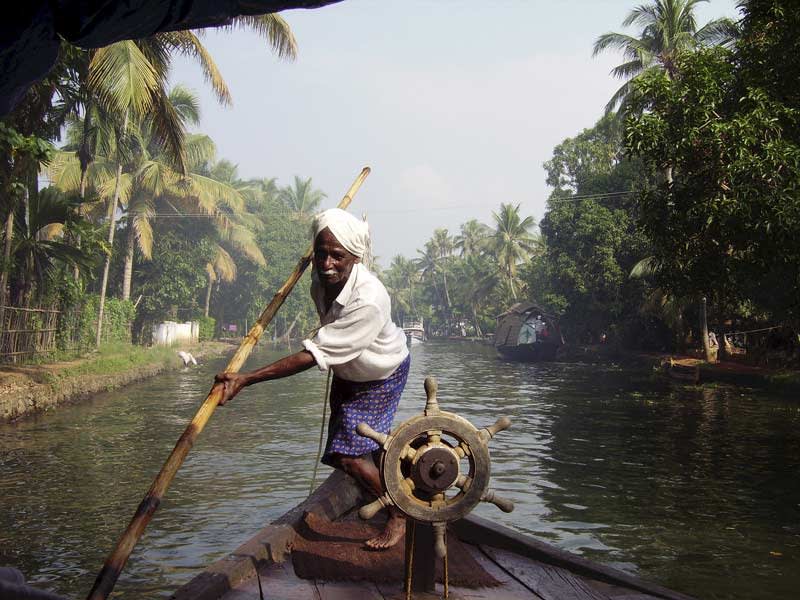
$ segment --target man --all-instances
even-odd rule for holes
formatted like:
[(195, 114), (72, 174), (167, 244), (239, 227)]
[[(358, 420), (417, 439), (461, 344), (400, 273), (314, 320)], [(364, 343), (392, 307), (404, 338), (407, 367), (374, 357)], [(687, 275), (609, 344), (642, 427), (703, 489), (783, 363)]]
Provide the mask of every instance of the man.
[[(392, 322), (389, 296), (384, 286), (361, 262), (369, 247), (369, 231), (366, 223), (339, 209), (331, 209), (317, 215), (313, 224), (314, 248), (311, 294), (322, 323), (314, 337), (303, 341), (303, 350), (249, 373), (220, 373), (215, 380), (224, 384), (223, 405), (244, 387), (258, 382), (290, 376), (316, 365), (323, 371), (331, 368), (334, 373), (330, 397), (331, 411), (326, 449), (321, 462), (344, 471), (373, 495), (383, 494), (374, 455), (379, 446), (374, 441), (359, 436), (355, 429), (359, 422), (365, 422), (378, 432), (388, 433), (408, 374), (410, 359), (404, 332)], [(403, 536), (406, 527), (402, 515), (392, 506), (386, 528), (377, 536), (365, 542), (368, 547), (382, 549), (394, 546)]]

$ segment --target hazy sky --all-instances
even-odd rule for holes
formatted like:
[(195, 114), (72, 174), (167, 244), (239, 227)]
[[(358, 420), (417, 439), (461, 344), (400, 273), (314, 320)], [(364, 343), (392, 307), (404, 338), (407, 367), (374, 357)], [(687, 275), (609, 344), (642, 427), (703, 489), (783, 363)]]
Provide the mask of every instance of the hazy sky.
[[(593, 125), (620, 82), (607, 75), (622, 57), (611, 52), (592, 59), (591, 48), (596, 36), (608, 31), (623, 31), (620, 24), (632, 6), (642, 0), (483, 0), (347, 0), (321, 9), (284, 11), (300, 46), (296, 62), (279, 62), (260, 39), (248, 32), (208, 33), (203, 40), (227, 81), (234, 99), (232, 108), (219, 107), (194, 62), (176, 61), (172, 80), (198, 91), (203, 111), (201, 127), (217, 144), (218, 156), (236, 163), (241, 177), (277, 177), (279, 185), (290, 185), (294, 175), (313, 178), (314, 185), (329, 195), (323, 207), (335, 206), (363, 165), (373, 170), (352, 205), (352, 212), (368, 214), (376, 253), (385, 267), (396, 253), (412, 257), (438, 226), (457, 234), (460, 224), (473, 217), (488, 224), (502, 201), (521, 205), (522, 214), (541, 220), (549, 191), (542, 166), (558, 143)], [(713, 0), (697, 10), (700, 24), (719, 16), (736, 16), (735, 0)]]

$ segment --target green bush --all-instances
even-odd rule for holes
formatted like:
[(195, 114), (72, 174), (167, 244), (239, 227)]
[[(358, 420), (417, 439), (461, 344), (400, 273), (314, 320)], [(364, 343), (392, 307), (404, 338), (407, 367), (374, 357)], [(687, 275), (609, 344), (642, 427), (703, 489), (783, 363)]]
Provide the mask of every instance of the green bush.
[[(62, 310), (60, 326), (59, 349), (63, 351), (70, 350), (83, 351), (94, 347), (96, 336), (97, 317), (99, 309), (99, 296), (91, 294), (75, 300), (74, 304)], [(131, 324), (135, 315), (134, 302), (111, 298), (106, 298), (104, 309), (103, 327), (101, 340), (103, 345), (116, 342), (131, 343)]]
[(196, 320), (199, 322), (199, 341), (205, 341), (212, 340), (214, 337), (216, 320), (212, 317), (200, 317)]
[(129, 300), (126, 301), (114, 298), (106, 298), (104, 309), (104, 318), (102, 335), (104, 343), (113, 342), (125, 342), (130, 343), (131, 339), (131, 324), (135, 316), (135, 311), (133, 302)]

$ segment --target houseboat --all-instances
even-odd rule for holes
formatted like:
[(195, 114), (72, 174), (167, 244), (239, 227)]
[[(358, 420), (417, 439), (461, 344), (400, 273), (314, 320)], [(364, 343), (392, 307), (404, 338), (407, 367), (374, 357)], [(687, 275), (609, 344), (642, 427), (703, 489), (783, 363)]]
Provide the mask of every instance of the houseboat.
[(494, 338), (494, 345), (500, 355), (505, 359), (526, 362), (533, 362), (554, 360), (559, 347), (563, 345), (563, 340), (556, 319), (552, 316), (547, 314), (536, 304), (529, 302), (521, 302), (514, 305), (497, 317), (497, 325)]

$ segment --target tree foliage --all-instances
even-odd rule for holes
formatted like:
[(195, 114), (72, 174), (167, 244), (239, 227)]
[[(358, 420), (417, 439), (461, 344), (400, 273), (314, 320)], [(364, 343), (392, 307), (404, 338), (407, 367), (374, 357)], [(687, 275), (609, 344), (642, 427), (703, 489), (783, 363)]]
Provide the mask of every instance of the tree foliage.
[(628, 275), (635, 263), (647, 253), (647, 242), (638, 230), (636, 220), (637, 208), (630, 189), (646, 180), (641, 164), (626, 159), (623, 155), (619, 122), (613, 114), (605, 116), (593, 127), (565, 140), (554, 149), (552, 159), (545, 163), (548, 183), (555, 188), (548, 201), (548, 209), (540, 224), (544, 245), (544, 252), (530, 264), (527, 270), (529, 287), (539, 302), (561, 317), (561, 328), (569, 341), (596, 341), (604, 332), (615, 341), (640, 344), (643, 336), (632, 333), (641, 327), (640, 311), (645, 293), (642, 282), (629, 280)]
[(800, 51), (796, 34), (800, 17), (791, 2), (772, 1), (746, 3), (741, 38), (734, 52), (714, 48), (683, 57), (679, 64), (681, 76), (673, 80), (655, 75), (641, 81), (644, 114), (628, 123), (627, 150), (655, 168), (667, 163), (675, 165), (674, 180), (642, 193), (642, 225), (653, 244), (654, 256), (660, 265), (659, 285), (677, 295), (707, 295), (717, 312), (730, 315), (758, 316), (775, 320), (799, 318), (800, 274), (796, 266), (800, 260), (800, 85), (800, 63), (795, 55)]
[(164, 320), (188, 319), (200, 316), (201, 312), (200, 303), (206, 283), (205, 266), (213, 256), (214, 248), (210, 240), (211, 232), (208, 226), (191, 223), (187, 226), (177, 226), (173, 224), (158, 231), (159, 243), (154, 246), (152, 259), (139, 264), (137, 278), (141, 283), (137, 291), (141, 296), (137, 314), (136, 330), (139, 336), (149, 334), (148, 328), (152, 323)]
[(612, 49), (622, 50), (625, 62), (612, 69), (611, 75), (625, 81), (605, 107), (606, 115), (619, 105), (619, 113), (626, 114), (636, 90), (636, 84), (642, 77), (661, 72), (672, 78), (678, 74), (680, 57), (702, 46), (730, 43), (737, 32), (735, 24), (729, 19), (716, 19), (698, 28), (694, 13), (696, 5), (709, 0), (655, 0), (633, 8), (623, 22), (623, 26), (639, 26), (640, 30), (638, 37), (612, 32), (599, 36), (594, 45), (593, 55)]

